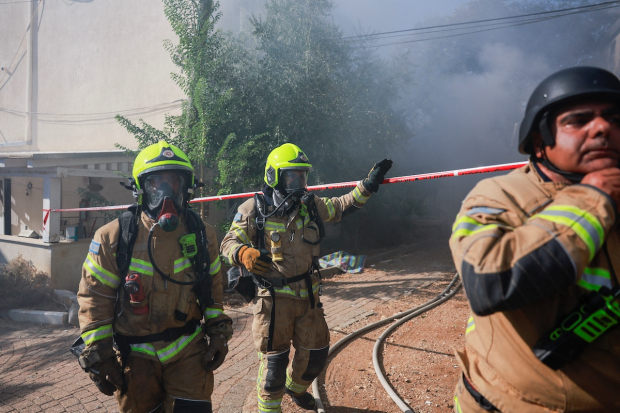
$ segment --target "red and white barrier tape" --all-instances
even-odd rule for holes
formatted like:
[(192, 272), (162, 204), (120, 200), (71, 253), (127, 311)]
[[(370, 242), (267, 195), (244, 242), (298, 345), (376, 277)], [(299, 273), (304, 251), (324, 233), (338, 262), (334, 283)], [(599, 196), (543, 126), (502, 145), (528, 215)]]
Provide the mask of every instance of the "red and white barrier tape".
[[(497, 165), (440, 172), (421, 174), (384, 179), (383, 184), (389, 184), (414, 181), (440, 178), (506, 171), (519, 168), (526, 165), (529, 162), (518, 162), (514, 163), (502, 164)], [(101, 211), (122, 210), (126, 209), (131, 205), (121, 205), (117, 206), (94, 207), (80, 208), (48, 209), (43, 212), (69, 212), (92, 211)], [(189, 203), (194, 203), (218, 201), (233, 199), (248, 198), (253, 196), (256, 192), (243, 193), (217, 196), (211, 196), (193, 199)], [(357, 185), (358, 181), (346, 182), (312, 186), (308, 187), (308, 190), (312, 191), (353, 187)]]

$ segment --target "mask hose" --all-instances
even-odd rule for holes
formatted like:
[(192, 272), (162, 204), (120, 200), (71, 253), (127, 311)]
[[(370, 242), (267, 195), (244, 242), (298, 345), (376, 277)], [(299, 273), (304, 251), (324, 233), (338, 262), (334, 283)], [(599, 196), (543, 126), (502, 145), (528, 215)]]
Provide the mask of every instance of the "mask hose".
[[(272, 212), (268, 214), (264, 214), (261, 209), (262, 208), (257, 208), (258, 212), (261, 217), (261, 218), (266, 219), (271, 217), (275, 215), (279, 210), (285, 206), (286, 201), (293, 197), (293, 195), (298, 195), (300, 191), (296, 191), (287, 195), (284, 199)], [(258, 198), (258, 193), (254, 194), (254, 200), (257, 205), (261, 202)]]
[(151, 247), (153, 234), (156, 227), (160, 226), (159, 223), (155, 223), (150, 229), (147, 241), (147, 250), (149, 258), (156, 272), (165, 280), (170, 282), (174, 284), (183, 285), (195, 285), (200, 283), (205, 280), (209, 276), (206, 271), (203, 276), (195, 280), (186, 282), (179, 281), (175, 280), (168, 276), (163, 273), (157, 265), (155, 261), (153, 256)]

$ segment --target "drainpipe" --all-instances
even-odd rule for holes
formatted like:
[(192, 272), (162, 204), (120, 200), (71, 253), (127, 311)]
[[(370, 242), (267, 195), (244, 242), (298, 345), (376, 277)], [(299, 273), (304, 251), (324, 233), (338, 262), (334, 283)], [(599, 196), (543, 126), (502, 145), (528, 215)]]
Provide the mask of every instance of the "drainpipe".
[(33, 98), (32, 94), (33, 72), (33, 59), (34, 37), (34, 29), (37, 22), (33, 19), (37, 8), (37, 2), (31, 0), (30, 5), (30, 14), (29, 12), (30, 22), (28, 31), (27, 54), (27, 62), (26, 66), (27, 74), (26, 99), (26, 113), (25, 144), (30, 145), (32, 141), (32, 114)]

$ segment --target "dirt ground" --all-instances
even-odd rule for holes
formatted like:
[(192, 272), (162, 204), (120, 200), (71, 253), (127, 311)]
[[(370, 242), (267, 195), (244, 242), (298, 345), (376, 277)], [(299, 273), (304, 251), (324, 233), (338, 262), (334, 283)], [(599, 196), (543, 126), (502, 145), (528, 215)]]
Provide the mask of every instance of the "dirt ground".
[[(470, 313), (462, 288), (452, 299), (398, 327), (386, 340), (382, 353), (383, 370), (393, 388), (416, 413), (429, 412), (449, 412), (453, 407), (453, 394), (459, 371), (453, 351), (464, 345), (465, 326)], [(397, 413), (401, 411), (388, 395), (377, 378), (372, 361), (372, 353), (375, 341), (390, 324), (386, 324), (351, 341), (331, 356), (328, 368), (320, 378), (321, 398), (327, 412), (341, 413), (374, 412)], [(456, 273), (446, 244), (423, 245), (423, 254), (405, 254), (396, 259), (378, 263), (375, 268), (385, 271), (420, 273), (421, 279), (428, 279), (417, 289), (407, 291), (398, 299), (384, 304), (375, 310), (376, 314), (352, 325), (341, 332), (332, 332), (332, 344), (348, 334), (369, 324), (420, 305), (434, 297), (446, 287)], [(283, 403), (283, 412), (302, 412), (285, 396)], [(355, 277), (350, 274), (344, 274), (336, 277)], [(368, 267), (365, 272), (371, 272), (376, 270)]]
[[(398, 395), (416, 412), (449, 412), (453, 406), (452, 398), (459, 371), (454, 355), (454, 350), (464, 345), (464, 332), (469, 310), (463, 292), (459, 291), (452, 299), (400, 326), (386, 340), (382, 354), (383, 369), (388, 380)], [(325, 374), (323, 400), (327, 411), (349, 413), (365, 411), (374, 412), (402, 412), (388, 395), (377, 378), (372, 361), (372, 353), (376, 340), (389, 325), (386, 325), (355, 339), (333, 358)], [(447, 281), (435, 283), (410, 295), (406, 295), (394, 302), (384, 305), (376, 310), (377, 314), (348, 328), (346, 334), (351, 332), (371, 323), (419, 305), (432, 298), (447, 285)], [(333, 336), (334, 342), (342, 338), (345, 334), (338, 334)]]

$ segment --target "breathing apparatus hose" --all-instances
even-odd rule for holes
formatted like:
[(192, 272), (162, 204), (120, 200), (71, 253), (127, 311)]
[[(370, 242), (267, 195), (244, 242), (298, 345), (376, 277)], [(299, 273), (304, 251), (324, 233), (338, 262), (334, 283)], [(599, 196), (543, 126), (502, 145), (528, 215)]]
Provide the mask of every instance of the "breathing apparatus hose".
[[(261, 218), (265, 219), (269, 218), (273, 216), (285, 205), (286, 201), (290, 199), (293, 195), (298, 194), (299, 194), (299, 191), (294, 191), (287, 195), (282, 201), (272, 212), (268, 214), (264, 214), (261, 208), (256, 208)], [(259, 198), (259, 194), (255, 192), (254, 197), (255, 205), (261, 205), (262, 203)]]
[[(376, 322), (370, 324), (349, 334), (338, 341), (329, 349), (328, 356), (332, 354), (339, 348), (352, 339), (366, 332), (397, 319), (401, 319), (407, 316), (406, 320), (399, 321), (398, 325), (427, 311), (442, 303), (450, 298), (457, 292), (461, 285), (460, 284), (452, 291), (450, 291), (459, 280), (458, 274), (456, 274), (447, 287), (439, 294), (430, 300), (417, 307), (413, 308)], [(385, 387), (384, 380), (390, 389), (388, 393), (393, 400), (400, 406), (403, 404), (407, 410), (402, 410), (405, 412), (412, 412), (391, 388), (385, 379), (381, 380), (382, 376), (380, 369), (375, 361), (374, 351), (373, 353), (373, 362), (375, 366), (375, 370), (383, 386)], [(317, 406), (317, 413), (325, 413), (324, 407), (321, 400), (318, 381), (318, 377), (312, 382), (312, 390)], [(384, 337), (377, 341), (378, 344)], [(385, 331), (383, 335), (387, 336)], [(377, 345), (374, 346), (376, 351)]]
[[(303, 242), (312, 245), (317, 245), (324, 239), (325, 235), (324, 224), (318, 215), (318, 211), (316, 211), (316, 206), (312, 200), (312, 204), (308, 204), (303, 201), (306, 196), (311, 194), (308, 192), (303, 192), (303, 195), (300, 197), (302, 205), (306, 205), (312, 221), (316, 223), (318, 227), (319, 236), (317, 241), (310, 241), (304, 238), (305, 226), (301, 236)], [(261, 207), (256, 208), (257, 212), (261, 219), (265, 220), (273, 216), (285, 205), (286, 201), (296, 194), (300, 194), (300, 191), (295, 191), (287, 195), (283, 200), (271, 213), (264, 214)], [(262, 202), (259, 197), (259, 194), (255, 192), (254, 197), (255, 205), (261, 206)]]
[(150, 229), (147, 241), (147, 250), (149, 258), (156, 272), (165, 280), (175, 284), (182, 285), (196, 285), (204, 281), (208, 277), (208, 273), (206, 272), (201, 276), (195, 280), (186, 282), (175, 280), (168, 276), (163, 273), (157, 265), (152, 253), (152, 239), (155, 228), (159, 226), (159, 223), (155, 223)]

